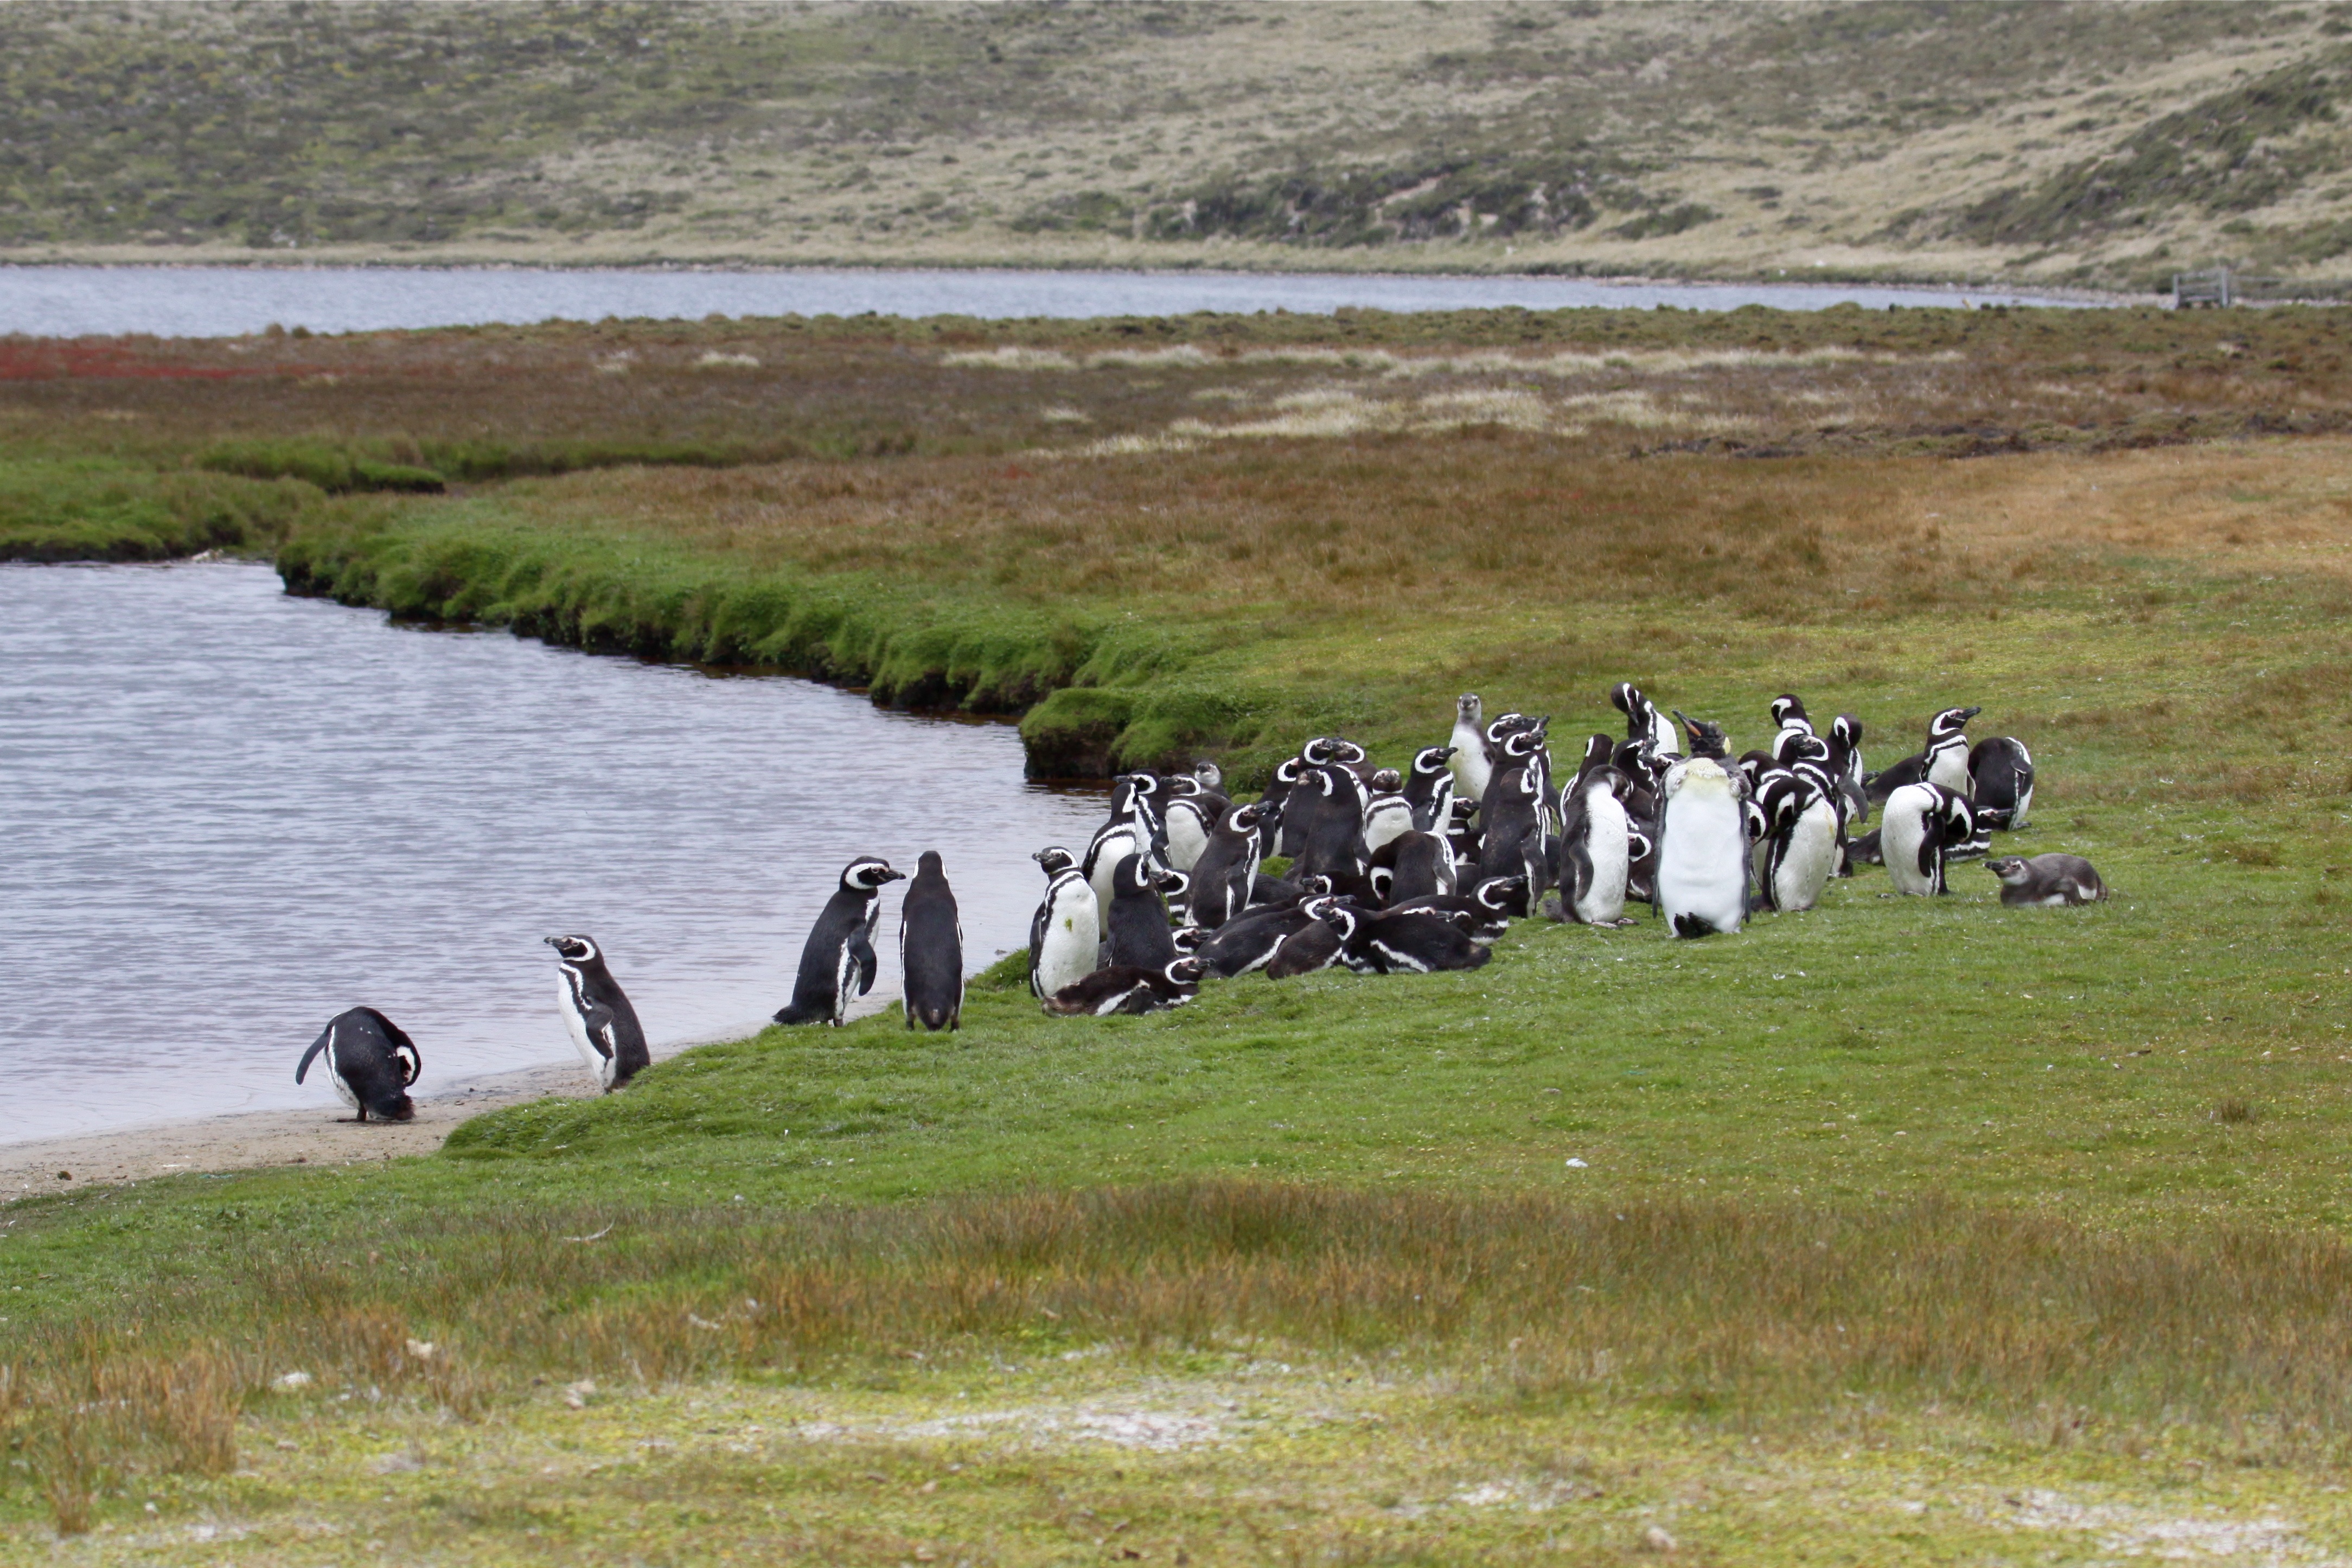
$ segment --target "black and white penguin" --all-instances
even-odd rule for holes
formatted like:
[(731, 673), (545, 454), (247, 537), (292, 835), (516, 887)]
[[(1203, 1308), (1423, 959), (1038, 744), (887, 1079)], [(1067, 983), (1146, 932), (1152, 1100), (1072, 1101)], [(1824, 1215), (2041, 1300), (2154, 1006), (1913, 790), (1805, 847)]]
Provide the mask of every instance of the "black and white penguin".
[(1136, 1016), (1186, 1003), (1195, 996), (1203, 969), (1197, 960), (1187, 957), (1174, 959), (1158, 969), (1131, 966), (1117, 966), (1097, 970), (1042, 1001), (1044, 1009), (1050, 1016)]
[(1946, 864), (1954, 847), (1966, 845), (1976, 835), (1976, 824), (1966, 797), (1937, 784), (1916, 783), (1900, 787), (1886, 798), (1881, 813), (1880, 849), (1892, 884), (1897, 893), (1913, 895), (1935, 895), (1948, 892)]
[(1644, 743), (1659, 753), (1673, 753), (1680, 751), (1680, 738), (1673, 725), (1640, 689), (1629, 683), (1621, 682), (1612, 687), (1610, 696), (1611, 704), (1628, 717), (1628, 739)]
[(1394, 769), (1381, 769), (1374, 774), (1365, 805), (1362, 837), (1368, 854), (1375, 852), (1392, 840), (1415, 829), (1415, 809), (1402, 789), (1403, 779)]
[(871, 940), (880, 915), (877, 895), (880, 887), (906, 876), (877, 857), (861, 856), (849, 862), (808, 937), (800, 960), (792, 1000), (773, 1015), (776, 1023), (786, 1025), (822, 1023), (839, 1027), (850, 1001), (871, 991), (878, 965)]
[(1582, 768), (1562, 794), (1559, 908), (1563, 918), (1590, 925), (1613, 925), (1622, 921), (1632, 865), (1633, 826), (1619, 795), (1620, 779), (1613, 763), (1614, 745), (1607, 734), (1595, 734), (1589, 738)]
[(1102, 936), (1100, 907), (1091, 884), (1067, 849), (1052, 845), (1033, 855), (1049, 879), (1046, 894), (1032, 918), (1029, 972), (1032, 993), (1041, 999), (1055, 994), (1095, 970)]
[(1096, 894), (1098, 905), (1107, 916), (1116, 892), (1114, 879), (1118, 864), (1130, 856), (1141, 857), (1156, 870), (1160, 862), (1149, 822), (1135, 815), (1115, 819), (1097, 830), (1080, 865)]
[(1213, 931), (1245, 910), (1262, 857), (1257, 826), (1261, 810), (1255, 804), (1231, 807), (1215, 826), (1193, 865), (1186, 914), (1192, 925)]
[(1468, 892), (1434, 895), (1399, 903), (1390, 913), (1423, 910), (1465, 917), (1470, 934), (1489, 942), (1507, 931), (1514, 909), (1525, 914), (1524, 880), (1514, 878), (1486, 883)]
[(1190, 873), (1207, 842), (1209, 832), (1226, 804), (1222, 798), (1200, 793), (1175, 797), (1168, 802), (1164, 814), (1167, 864), (1173, 870)]
[(1862, 721), (1852, 714), (1841, 714), (1832, 721), (1825, 742), (1829, 749), (1828, 763), (1844, 798), (1843, 814), (1850, 827), (1867, 821), (1871, 803), (1864, 788), (1865, 768), (1861, 749), (1865, 732)]
[(339, 1097), (354, 1109), (356, 1122), (378, 1121), (399, 1122), (412, 1120), (415, 1109), (406, 1092), (421, 1072), (421, 1055), (409, 1036), (378, 1009), (357, 1006), (332, 1019), (301, 1057), (294, 1078), (298, 1085), (303, 1082), (312, 1061), (324, 1054), (330, 1080)]
[(1254, 914), (1262, 909), (1287, 908), (1309, 898), (1333, 894), (1336, 890), (1331, 878), (1311, 874), (1292, 880), (1269, 877), (1261, 871), (1253, 881), (1248, 914)]
[(1454, 870), (1446, 841), (1433, 834), (1416, 831), (1401, 835), (1373, 853), (1370, 874), (1383, 906), (1453, 891)]
[(1978, 742), (1970, 750), (1968, 766), (1971, 786), (1969, 791), (1981, 828), (2010, 831), (2027, 827), (2034, 787), (2034, 765), (2027, 747), (2012, 737), (1994, 737)]
[(1319, 766), (1292, 794), (1285, 810), (1300, 812), (1310, 819), (1289, 873), (1293, 879), (1308, 874), (1327, 875), (1342, 883), (1362, 877), (1366, 866), (1363, 826), (1367, 799), (1363, 780), (1349, 768), (1337, 762)]
[(1771, 700), (1768, 711), (1777, 729), (1773, 749), (1777, 753), (1783, 738), (1792, 734), (1812, 737), (1815, 731), (1802, 700), (1795, 695), (1784, 693)]
[(1471, 898), (1477, 906), (1507, 919), (1526, 918), (1530, 913), (1534, 899), (1528, 880), (1524, 874), (1478, 880), (1469, 890)]
[(1482, 701), (1476, 693), (1465, 693), (1457, 700), (1457, 717), (1449, 738), (1451, 748), (1448, 762), (1459, 797), (1475, 803), (1484, 800), (1490, 771)]
[(1132, 855), (1120, 862), (1114, 874), (1114, 894), (1106, 919), (1109, 966), (1161, 970), (1178, 956), (1166, 908), (1159, 890), (1159, 880), (1143, 856)]
[(1764, 826), (1756, 844), (1758, 894), (1763, 907), (1784, 912), (1814, 908), (1839, 860), (1839, 816), (1833, 801), (1818, 782), (1790, 768), (1774, 768), (1762, 775), (1752, 807)]
[(1979, 706), (1944, 709), (1930, 719), (1924, 750), (1865, 779), (1865, 792), (1872, 800), (1884, 801), (1896, 789), (1923, 781), (1963, 795), (1971, 788), (1969, 771), (1969, 747), (1965, 733), (1966, 724), (1983, 710)]
[(1269, 978), (1281, 979), (1318, 972), (1344, 961), (1348, 939), (1353, 935), (1360, 914), (1345, 903), (1331, 899), (1317, 899), (1300, 906), (1310, 918), (1278, 946), (1262, 967)]
[(1282, 943), (1314, 919), (1305, 906), (1312, 898), (1266, 909), (1254, 909), (1205, 936), (1192, 953), (1211, 972), (1231, 979), (1268, 963)]
[(2084, 858), (2065, 853), (2046, 853), (2030, 858), (2002, 857), (1986, 861), (1986, 866), (2002, 883), (2000, 901), (2006, 906), (2070, 906), (2107, 900), (2110, 892), (2092, 864)]
[(559, 956), (558, 1003), (576, 1049), (606, 1093), (625, 1085), (636, 1073), (651, 1064), (646, 1035), (628, 998), (611, 975), (598, 946), (589, 936), (575, 935), (544, 938)]
[(1422, 909), (1358, 915), (1343, 941), (1343, 961), (1383, 974), (1471, 970), (1484, 966), (1492, 956), (1489, 948), (1473, 940), (1467, 931), (1471, 917), (1436, 910)]
[(1691, 937), (1739, 931), (1748, 908), (1749, 867), (1748, 816), (1739, 776), (1723, 765), (1721, 729), (1685, 720), (1695, 745), (1711, 744), (1717, 755), (1695, 755), (1669, 768), (1664, 782), (1653, 892), (1654, 903), (1677, 936)]
[(1412, 825), (1417, 831), (1443, 833), (1450, 821), (1456, 786), (1450, 760), (1454, 749), (1450, 747), (1430, 747), (1418, 751), (1406, 773), (1402, 793), (1412, 810)]
[(962, 935), (956, 899), (944, 873), (942, 858), (935, 850), (923, 852), (902, 903), (900, 935), (904, 1012), (909, 1031), (919, 1025), (928, 1031), (958, 1030), (964, 988)]

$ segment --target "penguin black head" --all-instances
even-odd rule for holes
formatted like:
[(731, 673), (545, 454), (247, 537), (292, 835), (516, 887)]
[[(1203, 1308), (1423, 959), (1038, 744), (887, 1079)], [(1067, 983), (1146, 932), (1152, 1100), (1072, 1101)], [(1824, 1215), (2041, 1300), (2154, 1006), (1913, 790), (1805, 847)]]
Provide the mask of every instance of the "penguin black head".
[(1425, 747), (1416, 754), (1412, 763), (1413, 773), (1420, 775), (1433, 775), (1447, 769), (1450, 759), (1457, 748), (1451, 746)]
[(1929, 723), (1929, 735), (1931, 738), (1941, 738), (1960, 733), (1970, 719), (1981, 713), (1981, 706), (1945, 709), (1934, 716)]
[(841, 887), (846, 891), (871, 893), (890, 882), (905, 879), (906, 873), (893, 870), (887, 862), (877, 857), (866, 856), (856, 859), (845, 867), (841, 876)]
[(1637, 687), (1629, 683), (1621, 682), (1612, 685), (1610, 694), (1611, 705), (1630, 717), (1634, 717), (1636, 707), (1648, 707), (1647, 700)]
[(1383, 768), (1376, 771), (1370, 780), (1370, 788), (1376, 791), (1391, 792), (1401, 789), (1403, 781), (1402, 774), (1394, 768)]
[(1312, 737), (1302, 747), (1299, 757), (1307, 766), (1318, 768), (1332, 759), (1334, 741), (1329, 737)]
[(1189, 873), (1172, 869), (1159, 871), (1151, 879), (1152, 884), (1166, 897), (1171, 900), (1182, 899), (1189, 892), (1192, 879)]
[(1864, 726), (1857, 716), (1848, 714), (1841, 714), (1832, 723), (1832, 735), (1843, 742), (1851, 749), (1858, 747), (1864, 735)]
[(1121, 860), (1114, 870), (1113, 883), (1115, 893), (1148, 894), (1153, 891), (1154, 876), (1144, 858), (1139, 855), (1129, 855)]
[(1604, 767), (1610, 764), (1614, 755), (1616, 745), (1611, 737), (1604, 733), (1595, 733), (1589, 737), (1580, 770)]
[(1303, 777), (1307, 766), (1304, 757), (1296, 757), (1285, 760), (1276, 768), (1274, 777), (1276, 782), (1286, 785), (1295, 784)]
[(1189, 954), (1196, 950), (1210, 934), (1198, 926), (1185, 926), (1171, 933), (1171, 941), (1180, 953)]
[(1205, 787), (1195, 778), (1188, 774), (1171, 775), (1164, 782), (1165, 792), (1172, 799), (1196, 798), (1205, 792)]
[(1188, 957), (1181, 957), (1165, 967), (1163, 973), (1165, 978), (1177, 987), (1184, 988), (1197, 987), (1206, 973), (1206, 966), (1199, 960)]
[(1502, 749), (1505, 756), (1517, 759), (1531, 757), (1543, 747), (1544, 734), (1540, 728), (1529, 727), (1514, 731), (1503, 741)]
[(1810, 725), (1809, 716), (1802, 700), (1793, 694), (1782, 694), (1772, 700), (1769, 707), (1769, 716), (1777, 726), (1789, 727), (1791, 721)]
[(938, 851), (924, 851), (919, 858), (918, 874), (928, 877), (942, 877), (944, 873), (942, 857)]
[(1051, 877), (1076, 867), (1077, 862), (1070, 852), (1063, 846), (1049, 846), (1034, 852), (1031, 858), (1038, 863), (1045, 873)]
[(1247, 832), (1255, 828), (1271, 809), (1261, 803), (1251, 803), (1229, 808), (1223, 825), (1227, 830), (1236, 832)]
[(1303, 892), (1309, 896), (1327, 896), (1331, 894), (1334, 884), (1328, 876), (1318, 873), (1307, 876), (1300, 883)]
[(1676, 710), (1673, 710), (1675, 718), (1682, 725), (1689, 739), (1692, 757), (1721, 760), (1728, 756), (1727, 737), (1722, 726), (1708, 721), (1692, 719)]
[(583, 936), (572, 935), (548, 937), (543, 940), (556, 951), (560, 958), (568, 963), (583, 964), (597, 960), (602, 956), (593, 939)]
[(1802, 761), (1825, 762), (1830, 758), (1829, 746), (1815, 735), (1809, 732), (1791, 730), (1783, 734), (1775, 744), (1772, 758), (1784, 766)]

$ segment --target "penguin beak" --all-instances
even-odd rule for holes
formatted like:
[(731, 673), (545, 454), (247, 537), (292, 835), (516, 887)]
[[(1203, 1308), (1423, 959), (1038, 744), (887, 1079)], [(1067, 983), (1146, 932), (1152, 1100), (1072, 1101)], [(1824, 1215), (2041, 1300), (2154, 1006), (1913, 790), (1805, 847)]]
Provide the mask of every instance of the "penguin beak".
[(1964, 722), (1976, 716), (1983, 711), (1982, 706), (1969, 706), (1959, 710), (1959, 716)]

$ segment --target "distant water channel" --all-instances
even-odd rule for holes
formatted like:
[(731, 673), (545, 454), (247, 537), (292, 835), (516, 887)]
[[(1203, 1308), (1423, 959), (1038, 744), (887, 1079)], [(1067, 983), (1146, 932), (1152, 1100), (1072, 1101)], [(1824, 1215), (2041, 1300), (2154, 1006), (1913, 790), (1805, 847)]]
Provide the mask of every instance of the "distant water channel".
[[(747, 1033), (787, 997), (802, 936), (852, 854), (878, 852), (909, 871), (922, 849), (940, 848), (958, 894), (972, 967), (1023, 944), (1042, 878), (1028, 854), (1049, 841), (1083, 846), (1101, 803), (1026, 785), (1013, 728), (888, 713), (856, 695), (783, 677), (729, 677), (560, 650), (505, 634), (403, 629), (373, 612), (285, 595), (266, 566), (189, 563), (169, 567), (0, 567), (0, 1140), (44, 1136), (227, 1110), (305, 1105), (345, 1114), (318, 1077), (296, 1089), (293, 1065), (327, 1017), (359, 1002), (383, 1009), (419, 1041), (425, 1087), (573, 1055), (556, 1009), (550, 935), (583, 930), (602, 941), (656, 1045)], [(897, 883), (880, 930), (884, 981), (896, 983)]]
[(1502, 307), (1729, 309), (1748, 305), (1809, 310), (1848, 301), (1867, 307), (2071, 303), (2015, 291), (1819, 285), (1616, 283), (1551, 277), (975, 270), (785, 269), (769, 270), (219, 267), (0, 267), (0, 332), (55, 337), (143, 333), (167, 337), (229, 336), (258, 331), (272, 324), (327, 332), (571, 319), (850, 315), (1091, 318), (1272, 310), (1325, 314), (1347, 307), (1412, 311)]

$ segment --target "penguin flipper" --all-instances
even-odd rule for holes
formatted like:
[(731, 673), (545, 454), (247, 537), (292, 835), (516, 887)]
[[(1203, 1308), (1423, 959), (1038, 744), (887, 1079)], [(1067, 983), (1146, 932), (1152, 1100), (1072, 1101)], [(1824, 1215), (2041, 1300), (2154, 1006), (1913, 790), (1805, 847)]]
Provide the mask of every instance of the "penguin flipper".
[(300, 1059), (295, 1076), (295, 1082), (299, 1085), (304, 1082), (307, 1071), (314, 1060), (329, 1047), (334, 1031), (334, 1024), (331, 1021), (310, 1045)]
[(614, 1059), (617, 1028), (617, 1017), (610, 1009), (600, 1004), (588, 1009), (585, 1015), (586, 1036), (591, 1046), (599, 1055), (608, 1061)]
[(860, 998), (870, 992), (877, 976), (878, 961), (869, 940), (862, 932), (849, 943), (850, 956), (855, 964), (857, 977), (856, 993)]

